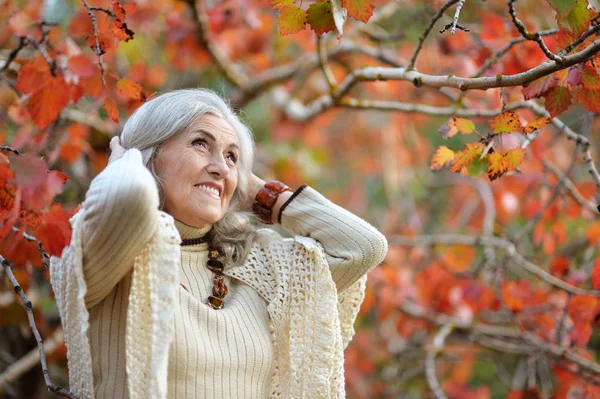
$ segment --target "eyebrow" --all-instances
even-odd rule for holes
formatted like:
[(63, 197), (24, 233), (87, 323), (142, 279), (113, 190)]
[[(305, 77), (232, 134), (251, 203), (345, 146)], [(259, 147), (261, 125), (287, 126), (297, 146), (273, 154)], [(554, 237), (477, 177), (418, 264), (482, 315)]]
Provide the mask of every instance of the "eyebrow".
[[(192, 134), (196, 134), (198, 133), (203, 134), (209, 137), (211, 140), (216, 141), (217, 141), (215, 136), (211, 133), (203, 129), (197, 129), (192, 132)], [(236, 143), (232, 143), (228, 145), (228, 147), (232, 147), (238, 149), (239, 151), (239, 147)]]

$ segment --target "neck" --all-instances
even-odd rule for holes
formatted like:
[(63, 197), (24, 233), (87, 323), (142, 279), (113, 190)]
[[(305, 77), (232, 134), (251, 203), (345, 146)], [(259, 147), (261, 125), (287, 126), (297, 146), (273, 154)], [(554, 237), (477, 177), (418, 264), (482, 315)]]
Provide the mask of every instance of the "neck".
[(210, 230), (212, 228), (212, 224), (207, 224), (202, 227), (196, 227), (188, 225), (178, 220), (175, 220), (175, 226), (179, 232), (182, 239), (184, 240), (191, 239), (195, 239), (204, 237)]

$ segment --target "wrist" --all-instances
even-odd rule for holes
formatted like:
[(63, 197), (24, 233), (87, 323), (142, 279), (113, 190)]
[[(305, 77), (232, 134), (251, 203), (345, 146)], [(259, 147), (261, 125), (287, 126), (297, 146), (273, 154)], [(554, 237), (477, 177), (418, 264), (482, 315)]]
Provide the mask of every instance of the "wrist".
[(259, 221), (266, 224), (273, 224), (277, 222), (281, 207), (292, 194), (291, 189), (283, 183), (275, 180), (267, 182), (257, 191), (252, 208), (253, 211)]

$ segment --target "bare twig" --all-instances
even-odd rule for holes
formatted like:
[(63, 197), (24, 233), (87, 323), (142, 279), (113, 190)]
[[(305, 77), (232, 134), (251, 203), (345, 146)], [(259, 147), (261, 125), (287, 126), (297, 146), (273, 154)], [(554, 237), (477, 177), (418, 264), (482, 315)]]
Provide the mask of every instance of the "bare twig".
[[(10, 384), (26, 373), (40, 362), (40, 354), (38, 348), (32, 350), (24, 356), (15, 362), (14, 362), (5, 370), (0, 375), (0, 391), (7, 385)], [(64, 340), (63, 330), (61, 328), (57, 328), (51, 336), (44, 341), (44, 351), (46, 355), (51, 354), (63, 344)]]
[(2, 265), (9, 280), (13, 286), (15, 291), (19, 296), (25, 308), (28, 318), (30, 327), (36, 340), (38, 347), (38, 351), (42, 368), (43, 376), (49, 391), (69, 398), (76, 399), (76, 397), (71, 392), (52, 383), (49, 373), (44, 347), (44, 343), (35, 323), (32, 304), (26, 296), (22, 288), (16, 279), (12, 271), (12, 266), (10, 262), (0, 255), (0, 262)]
[(0, 73), (2, 73), (7, 70), (9, 66), (12, 62), (18, 55), (21, 50), (26, 47), (28, 43), (28, 39), (27, 38), (23, 36), (19, 36), (19, 42), (17, 46), (10, 52), (4, 64), (0, 69)]
[(556, 55), (550, 51), (543, 40), (542, 36), (538, 32), (530, 33), (527, 29), (523, 23), (516, 15), (516, 11), (514, 7), (515, 0), (508, 0), (509, 12), (513, 23), (519, 32), (524, 38), (528, 40), (535, 41), (547, 57), (552, 60), (558, 63), (564, 62), (564, 58)]
[[(89, 16), (92, 23), (92, 33), (95, 39), (95, 45), (93, 49), (96, 54), (98, 58), (98, 64), (100, 68), (101, 74), (101, 80), (103, 85), (106, 85), (104, 74), (104, 67), (102, 63), (102, 55), (104, 52), (100, 44), (99, 34), (97, 21), (93, 11), (98, 10), (99, 7), (90, 7), (86, 0), (82, 0), (83, 4), (87, 10)], [(98, 11), (102, 11), (106, 12), (106, 10), (100, 9)]]
[(317, 49), (319, 57), (319, 63), (329, 87), (332, 89), (337, 85), (335, 78), (331, 69), (329, 66), (327, 59), (326, 44), (325, 37), (318, 34), (316, 34), (317, 42)]
[(414, 70), (415, 66), (418, 56), (423, 46), (424, 42), (436, 23), (443, 15), (446, 10), (450, 7), (458, 2), (460, 0), (448, 0), (442, 6), (434, 16), (433, 16), (425, 30), (420, 36), (410, 61), (407, 67), (407, 70)]
[(560, 51), (559, 52), (559, 56), (563, 56), (569, 53), (579, 45), (584, 42), (587, 38), (594, 34), (597, 34), (600, 30), (600, 24), (593, 26), (590, 28), (577, 39)]
[[(454, 35), (457, 27), (458, 25), (459, 27), (458, 23), (460, 12), (463, 6), (464, 6), (465, 0), (459, 0), (456, 9), (451, 26), (451, 35)], [(463, 28), (460, 29), (468, 31), (467, 29)]]
[(585, 198), (577, 188), (573, 182), (555, 165), (551, 162), (543, 158), (542, 162), (543, 166), (558, 177), (573, 199), (596, 216), (599, 216), (597, 209), (597, 205), (590, 201)]
[(435, 364), (435, 359), (438, 353), (442, 351), (445, 344), (445, 340), (451, 333), (454, 327), (451, 323), (446, 323), (435, 335), (432, 344), (427, 351), (427, 354), (425, 358), (425, 372), (428, 384), (437, 399), (446, 399), (446, 397), (436, 375)]

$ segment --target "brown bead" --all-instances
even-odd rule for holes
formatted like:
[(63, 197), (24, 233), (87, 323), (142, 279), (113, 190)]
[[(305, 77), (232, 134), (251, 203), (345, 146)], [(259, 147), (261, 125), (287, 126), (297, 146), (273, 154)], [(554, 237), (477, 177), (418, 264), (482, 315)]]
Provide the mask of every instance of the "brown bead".
[(221, 254), (218, 250), (210, 249), (208, 253), (208, 258), (212, 260), (218, 260), (221, 255)]
[(224, 307), (224, 303), (222, 299), (214, 296), (209, 296), (207, 303), (208, 306), (216, 310), (222, 309)]
[(224, 268), (223, 263), (220, 261), (211, 259), (207, 261), (207, 267), (212, 271), (216, 273), (218, 272), (222, 272)]
[(214, 281), (213, 290), (213, 295), (219, 297), (219, 298), (223, 298), (227, 295), (228, 291), (228, 289), (223, 279), (223, 276), (217, 276)]

